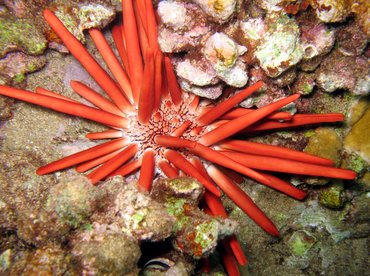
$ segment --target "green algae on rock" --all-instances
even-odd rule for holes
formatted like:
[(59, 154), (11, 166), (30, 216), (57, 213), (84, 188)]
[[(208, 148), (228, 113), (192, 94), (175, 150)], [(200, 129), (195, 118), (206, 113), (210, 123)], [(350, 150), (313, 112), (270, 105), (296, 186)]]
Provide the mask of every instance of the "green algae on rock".
[(50, 212), (56, 212), (60, 220), (74, 228), (78, 227), (88, 219), (98, 207), (98, 203), (104, 195), (104, 190), (96, 188), (97, 187), (91, 185), (90, 181), (86, 177), (76, 176), (75, 177), (64, 180), (51, 188), (49, 196), (47, 200), (46, 207)]
[(361, 176), (365, 171), (369, 169), (369, 165), (370, 163), (364, 160), (361, 156), (357, 154), (352, 152), (352, 153), (348, 155), (344, 162), (346, 166), (347, 167), (354, 171), (358, 173), (359, 176)]
[(12, 250), (10, 249), (8, 249), (4, 251), (0, 254), (0, 272), (6, 272), (11, 266), (12, 260)]
[(176, 249), (181, 252), (191, 256), (196, 259), (207, 256), (213, 252), (217, 245), (218, 240), (235, 232), (236, 224), (233, 220), (223, 219), (207, 215), (199, 209), (198, 205), (205, 188), (197, 181), (191, 178), (185, 177), (186, 178), (164, 179), (160, 180), (155, 183), (152, 189), (152, 195), (158, 200), (163, 201), (168, 213), (175, 217), (176, 221), (173, 228), (173, 244)]
[(300, 230), (293, 233), (288, 242), (289, 242), (292, 252), (294, 255), (301, 256), (305, 255), (316, 242), (317, 240), (312, 234), (308, 232), (303, 230)]
[(44, 36), (43, 31), (37, 27), (31, 19), (26, 19), (11, 17), (12, 16), (2, 17), (0, 15), (0, 57), (3, 57), (7, 53), (11, 51), (22, 51), (28, 54), (34, 55), (38, 55), (43, 53), (47, 45), (47, 41)]
[[(122, 231), (128, 235), (132, 236), (141, 241), (158, 241), (163, 240), (171, 236), (173, 227), (175, 221), (172, 215), (168, 214), (166, 209), (163, 203), (152, 198), (147, 194), (139, 192), (136, 186), (136, 183), (130, 183), (120, 188), (120, 189), (114, 200), (114, 206), (109, 210)], [(113, 178), (111, 181), (116, 181), (120, 179)]]
[(100, 27), (98, 28), (103, 28), (109, 24), (114, 18), (115, 14), (115, 10), (112, 5), (93, 3), (82, 3), (78, 4), (74, 3), (64, 3), (61, 5), (59, 5), (56, 14), (58, 17), (72, 34), (81, 41), (85, 43), (85, 36), (83, 32), (86, 29)]
[(18, 85), (26, 79), (26, 74), (37, 71), (45, 66), (46, 60), (45, 56), (41, 55), (39, 56), (27, 55), (21, 52), (16, 52), (12, 53), (8, 53), (4, 58), (0, 59), (0, 72), (8, 78), (10, 83), (12, 81), (13, 83)]
[(320, 191), (319, 200), (320, 204), (325, 207), (332, 209), (338, 209), (342, 207), (343, 207), (344, 203), (343, 192), (344, 189), (342, 184), (340, 183), (335, 183), (324, 189)]
[(315, 83), (314, 78), (315, 80), (314, 74), (307, 73), (303, 72), (300, 72), (297, 77), (297, 78), (293, 87), (293, 90), (300, 94), (305, 95), (307, 95), (313, 92), (315, 85)]

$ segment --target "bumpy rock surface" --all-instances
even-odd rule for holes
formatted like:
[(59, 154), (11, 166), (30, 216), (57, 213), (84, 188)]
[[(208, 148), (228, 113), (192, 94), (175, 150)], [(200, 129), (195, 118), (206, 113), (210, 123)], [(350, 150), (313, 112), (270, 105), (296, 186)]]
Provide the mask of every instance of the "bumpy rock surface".
[(223, 23), (227, 21), (233, 16), (236, 11), (238, 2), (237, 0), (194, 0), (194, 2), (198, 4), (202, 9), (208, 15), (215, 21), (219, 23)]
[(148, 195), (138, 192), (137, 188), (133, 185), (127, 185), (122, 188), (115, 200), (114, 212), (123, 231), (135, 237), (139, 240), (163, 240), (167, 238), (171, 235), (174, 222), (173, 217), (168, 214), (164, 206), (160, 203), (151, 199)]
[(6, 17), (0, 16), (0, 29), (1, 33), (0, 40), (0, 57), (4, 57), (6, 53), (13, 51), (23, 51), (28, 54), (37, 55), (41, 54), (45, 50), (47, 45), (47, 41), (43, 34), (42, 29), (38, 28), (33, 22), (32, 19), (17, 19), (16, 17), (12, 17), (9, 12)]
[(367, 108), (367, 110), (358, 122), (353, 126), (351, 130), (348, 134), (345, 139), (344, 146), (348, 152), (353, 152), (361, 156), (366, 162), (370, 163), (370, 149), (369, 138), (367, 134), (368, 133), (370, 116), (370, 108)]
[(82, 176), (76, 176), (76, 177), (64, 180), (65, 181), (59, 183), (50, 189), (50, 193), (46, 203), (46, 207), (49, 212), (55, 212), (60, 220), (68, 224), (72, 227), (76, 228), (88, 219), (98, 207), (99, 202), (104, 196), (104, 191), (100, 189), (99, 190), (94, 187), (89, 180)]
[(370, 66), (367, 61), (367, 59), (361, 56), (355, 57), (343, 56), (337, 50), (335, 52), (326, 57), (321, 64), (317, 72), (317, 76), (316, 80), (318, 85), (325, 91), (330, 93), (340, 89), (345, 89), (356, 95), (366, 95), (370, 93)]
[(306, 152), (318, 156), (332, 160), (337, 166), (340, 164), (341, 160), (342, 143), (340, 138), (334, 129), (330, 128), (317, 128), (314, 135), (310, 137), (307, 145), (304, 150)]
[(72, 242), (73, 246), (72, 253), (73, 257), (79, 262), (83, 274), (92, 275), (106, 274), (117, 275), (124, 275), (136, 270), (136, 265), (140, 257), (140, 249), (137, 241), (129, 237), (118, 229), (110, 229), (109, 226), (95, 224), (92, 229), (78, 233), (74, 238)]
[(197, 259), (207, 256), (212, 253), (215, 249), (219, 240), (226, 236), (234, 233), (237, 225), (234, 221), (228, 219), (214, 218), (205, 214), (197, 207), (204, 192), (204, 187), (198, 182), (190, 178), (180, 178), (169, 180), (161, 180), (156, 183), (153, 188), (152, 195), (156, 198), (163, 202), (166, 207), (168, 213), (176, 218), (176, 222), (173, 228), (174, 233), (173, 242), (174, 247), (181, 252), (191, 256)]
[(276, 77), (286, 70), (300, 61), (303, 57), (303, 49), (299, 37), (300, 33), (299, 28), (294, 19), (292, 19), (284, 16), (276, 19), (276, 25), (271, 25), (269, 31), (265, 35), (263, 43), (256, 50), (255, 54), (261, 66), (270, 77)]
[(314, 5), (316, 12), (317, 17), (322, 21), (328, 23), (332, 23), (344, 21), (346, 19), (350, 12), (350, 1), (340, 0), (319, 0), (314, 3)]

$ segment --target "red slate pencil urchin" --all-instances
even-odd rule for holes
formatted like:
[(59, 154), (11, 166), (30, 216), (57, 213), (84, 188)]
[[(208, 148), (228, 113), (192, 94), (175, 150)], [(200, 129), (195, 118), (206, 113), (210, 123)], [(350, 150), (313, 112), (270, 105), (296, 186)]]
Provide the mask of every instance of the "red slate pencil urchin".
[[(74, 91), (96, 107), (91, 107), (43, 88), (37, 88), (36, 93), (0, 85), (0, 94), (61, 112), (96, 121), (109, 127), (107, 131), (86, 134), (89, 139), (108, 139), (105, 143), (71, 155), (39, 168), (36, 173), (43, 175), (74, 166), (79, 173), (91, 170), (87, 175), (93, 184), (115, 175), (127, 176), (140, 168), (139, 187), (144, 191), (150, 191), (154, 177), (159, 174), (172, 178), (179, 176), (180, 170), (185, 174), (195, 178), (204, 185), (207, 191), (204, 196), (205, 211), (215, 216), (227, 217), (226, 212), (219, 197), (222, 190), (239, 207), (267, 232), (275, 237), (279, 235), (277, 228), (243, 191), (238, 185), (242, 179), (240, 175), (245, 176), (297, 199), (303, 199), (306, 193), (265, 171), (268, 171), (346, 179), (354, 179), (357, 175), (349, 170), (334, 168), (332, 161), (297, 151), (281, 147), (234, 139), (233, 135), (245, 132), (285, 128), (329, 122), (343, 121), (343, 114), (302, 114), (294, 115), (277, 111), (300, 97), (297, 93), (256, 110), (234, 108), (244, 99), (262, 87), (263, 83), (259, 81), (215, 106), (202, 104), (198, 96), (182, 92), (177, 82), (170, 58), (162, 54), (157, 43), (157, 27), (154, 9), (150, 0), (122, 1), (124, 21), (121, 25), (113, 27), (112, 34), (122, 62), (117, 59), (102, 33), (95, 28), (88, 31), (115, 79), (105, 72), (79, 41), (71, 34), (50, 10), (44, 10), (44, 17), (72, 54), (108, 95), (108, 100), (81, 82), (72, 81), (71, 85)], [(248, 263), (234, 235), (223, 241), (225, 251), (221, 254), (226, 269), (230, 275), (237, 275), (238, 271), (235, 259), (242, 265)]]

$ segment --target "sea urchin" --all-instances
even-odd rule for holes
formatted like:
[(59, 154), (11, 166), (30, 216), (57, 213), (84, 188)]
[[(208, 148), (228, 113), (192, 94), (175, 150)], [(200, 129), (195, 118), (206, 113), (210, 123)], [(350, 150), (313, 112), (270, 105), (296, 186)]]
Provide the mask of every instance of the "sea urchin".
[[(334, 168), (332, 161), (290, 149), (241, 140), (231, 139), (235, 134), (321, 123), (343, 121), (343, 114), (303, 114), (293, 115), (278, 110), (299, 98), (298, 93), (258, 109), (234, 108), (240, 102), (263, 86), (262, 81), (256, 83), (216, 105), (202, 103), (198, 96), (182, 92), (177, 82), (170, 58), (162, 54), (157, 43), (156, 19), (151, 0), (126, 0), (121, 2), (123, 7), (123, 24), (113, 27), (112, 34), (122, 62), (116, 57), (100, 30), (92, 28), (89, 32), (96, 46), (115, 78), (115, 81), (102, 68), (75, 37), (67, 30), (59, 19), (49, 10), (44, 11), (45, 19), (73, 55), (109, 96), (108, 100), (81, 82), (75, 81), (70, 82), (73, 90), (96, 107), (86, 105), (42, 88), (37, 88), (36, 93), (0, 85), (0, 94), (61, 112), (89, 119), (107, 125), (110, 129), (102, 132), (86, 134), (89, 139), (108, 139), (109, 141), (61, 159), (39, 168), (36, 173), (42, 175), (74, 166), (79, 173), (93, 169), (87, 176), (93, 184), (115, 175), (127, 176), (140, 168), (139, 186), (142, 191), (150, 191), (155, 174), (162, 174), (170, 178), (179, 177), (179, 171), (196, 179), (204, 185), (207, 191), (204, 196), (205, 210), (215, 216), (227, 216), (220, 199), (220, 189), (269, 234), (279, 236), (277, 228), (243, 191), (238, 185), (241, 175), (248, 177), (297, 199), (303, 199), (306, 193), (264, 171), (268, 171), (346, 179), (354, 179), (357, 175), (349, 170)], [(227, 252), (233, 252), (235, 257), (240, 264), (246, 264), (246, 259), (234, 235), (223, 241)], [(225, 253), (223, 258), (227, 271), (232, 275), (237, 274), (237, 267), (232, 253)]]

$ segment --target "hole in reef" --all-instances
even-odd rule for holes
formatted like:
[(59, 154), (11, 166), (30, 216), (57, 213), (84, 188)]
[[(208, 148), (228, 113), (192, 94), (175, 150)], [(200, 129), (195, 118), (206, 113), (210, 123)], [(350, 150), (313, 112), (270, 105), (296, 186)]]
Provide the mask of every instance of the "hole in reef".
[(141, 252), (142, 254), (138, 264), (139, 267), (143, 267), (147, 262), (155, 258), (161, 257), (162, 256), (172, 251), (173, 249), (170, 239), (165, 239), (167, 240), (156, 242), (142, 242), (141, 245)]

